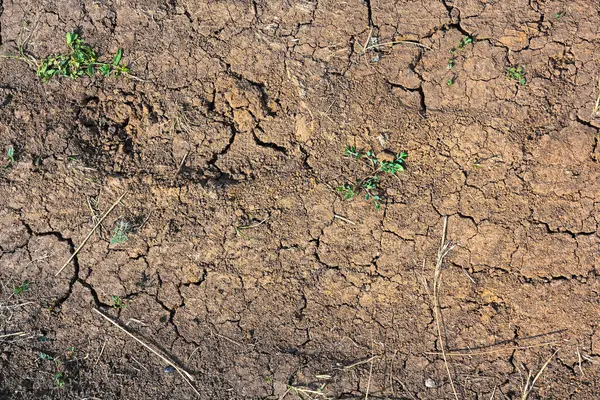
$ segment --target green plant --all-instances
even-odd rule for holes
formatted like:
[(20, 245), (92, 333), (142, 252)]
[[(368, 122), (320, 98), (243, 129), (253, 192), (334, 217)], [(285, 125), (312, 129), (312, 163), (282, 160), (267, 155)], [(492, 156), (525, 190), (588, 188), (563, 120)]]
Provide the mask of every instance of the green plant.
[(409, 154), (403, 152), (396, 155), (392, 161), (379, 161), (379, 170), (382, 172), (389, 173), (393, 175), (397, 174), (399, 172), (404, 172), (405, 168), (404, 165), (405, 161)]
[(473, 43), (473, 37), (469, 36), (465, 36), (467, 37), (463, 37), (459, 42), (457, 49), (460, 50), (464, 49), (466, 45)]
[(347, 182), (337, 187), (336, 191), (342, 195), (345, 200), (350, 200), (358, 196), (364, 191), (365, 200), (373, 202), (375, 208), (379, 209), (381, 206), (380, 197), (378, 193), (381, 180), (379, 174), (388, 174), (396, 176), (399, 172), (403, 172), (405, 168), (404, 164), (408, 154), (403, 152), (398, 154), (390, 161), (380, 160), (372, 150), (364, 151), (357, 150), (355, 146), (347, 146), (344, 152), (344, 154), (358, 160), (363, 158), (372, 169), (369, 175), (353, 184)]
[(341, 193), (345, 200), (349, 200), (357, 196), (358, 194), (355, 190), (355, 185), (350, 184), (348, 183), (344, 183), (344, 184), (336, 188), (336, 192)]
[(98, 62), (98, 55), (76, 32), (70, 32), (66, 34), (66, 43), (70, 50), (70, 54), (63, 54), (51, 55), (41, 60), (37, 67), (36, 75), (46, 82), (55, 77), (68, 77), (72, 79), (76, 79), (86, 75), (92, 78), (97, 72), (106, 77), (111, 75), (118, 76), (123, 73), (127, 73), (131, 70), (126, 66), (120, 64), (123, 54), (123, 49), (118, 49), (111, 63)]
[(507, 72), (507, 77), (518, 82), (518, 84), (522, 85), (526, 85), (527, 81), (524, 75), (524, 70), (522, 66), (519, 66), (515, 67), (510, 67)]
[(126, 307), (126, 305), (120, 297), (113, 295), (111, 295), (111, 298), (113, 302), (113, 308), (118, 309), (122, 309)]
[[(53, 376), (54, 383), (57, 388), (62, 389), (65, 384), (65, 376), (62, 358), (62, 356), (53, 357), (48, 354), (42, 352), (38, 352), (37, 357), (41, 360), (49, 361), (53, 361), (54, 363), (55, 372)], [(68, 359), (72, 357), (74, 351), (74, 347), (70, 347), (67, 351), (64, 358)]]
[(47, 360), (51, 361), (55, 359), (51, 356), (47, 354), (42, 352), (38, 352), (38, 359)]
[[(452, 48), (448, 51), (453, 55), (448, 59), (447, 70), (451, 70), (456, 66), (458, 54), (455, 53), (462, 50), (469, 44), (474, 43), (474, 38), (471, 36), (464, 36), (459, 42), (458, 46), (456, 48)], [(456, 74), (452, 78), (448, 79), (446, 83), (448, 87), (454, 86), (456, 78)]]
[(57, 301), (53, 299), (48, 299), (43, 301), (42, 302), (42, 307), (46, 309), (46, 310), (50, 312), (54, 311), (55, 307), (56, 307)]
[(344, 152), (345, 156), (354, 158), (359, 159), (362, 157), (361, 152), (357, 150), (356, 146), (346, 146), (346, 148)]
[(20, 295), (29, 291), (30, 287), (34, 282), (29, 280), (25, 280), (18, 286), (13, 287), (13, 294), (16, 295)]
[(5, 167), (5, 168), (9, 168), (15, 164), (14, 152), (14, 148), (12, 146), (8, 148), (7, 155), (7, 164)]
[(65, 377), (63, 372), (62, 371), (58, 371), (54, 376), (54, 378), (55, 384), (57, 388), (61, 389), (64, 387), (65, 383)]
[(131, 225), (127, 222), (122, 220), (118, 220), (115, 224), (113, 231), (113, 235), (110, 240), (110, 244), (120, 244), (126, 242), (128, 239), (127, 233), (131, 230)]

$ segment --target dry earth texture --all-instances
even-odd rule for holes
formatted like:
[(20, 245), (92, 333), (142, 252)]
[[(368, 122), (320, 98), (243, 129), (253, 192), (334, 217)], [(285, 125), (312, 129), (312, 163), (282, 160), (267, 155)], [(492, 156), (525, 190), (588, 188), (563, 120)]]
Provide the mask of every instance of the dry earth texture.
[[(596, 1), (490, 0), (0, 0), (0, 52), (7, 57), (0, 58), (0, 284), (0, 399), (595, 399), (600, 391), (600, 229), (599, 111), (600, 7)], [(104, 60), (122, 47), (130, 75), (40, 81), (34, 65), (48, 55), (65, 52), (65, 32), (76, 30)], [(380, 175), (380, 209), (362, 193), (348, 201), (335, 189), (370, 174), (370, 164), (344, 155), (346, 145), (373, 152), (381, 161), (408, 152), (404, 173)], [(440, 250), (447, 216), (446, 253)], [(60, 274), (60, 267), (84, 244)], [(111, 213), (93, 229), (114, 203)]]

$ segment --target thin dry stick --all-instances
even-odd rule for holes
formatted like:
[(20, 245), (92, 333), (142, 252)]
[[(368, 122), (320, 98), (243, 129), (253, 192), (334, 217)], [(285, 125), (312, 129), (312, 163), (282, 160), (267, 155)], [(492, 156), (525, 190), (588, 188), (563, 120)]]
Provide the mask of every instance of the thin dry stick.
[(242, 344), (226, 336), (220, 334), (216, 332), (211, 329), (210, 332), (214, 335), (224, 339), (238, 346), (242, 346)]
[(579, 368), (582, 375), (583, 376), (585, 375), (583, 370), (582, 367), (582, 359), (581, 354), (579, 350), (580, 349), (577, 349), (578, 363)]
[(98, 310), (94, 308), (93, 310), (99, 314), (108, 321), (112, 324), (117, 327), (160, 358), (168, 364), (172, 366), (179, 373), (182, 378), (192, 389), (200, 398), (201, 396), (198, 391), (190, 381), (195, 379), (188, 372), (177, 366), (177, 365), (142, 341), (110, 318)]
[(529, 381), (529, 376), (528, 378), (523, 391), (522, 400), (526, 400), (529, 395), (533, 389), (536, 382), (548, 365), (551, 360), (552, 360), (559, 350), (558, 348), (547, 360), (531, 382), (530, 384)]
[(104, 351), (105, 347), (107, 343), (107, 341), (106, 339), (97, 358), (96, 362), (94, 364), (94, 368), (97, 365)]
[(402, 41), (395, 41), (378, 44), (376, 44), (366, 47), (364, 51), (365, 51), (376, 48), (386, 46), (391, 46), (395, 44), (410, 44), (427, 49), (427, 50), (431, 50), (431, 48), (418, 42), (409, 41), (405, 40), (400, 40)]
[(55, 276), (59, 275), (80, 251), (103, 221), (112, 211), (123, 198), (127, 192), (124, 192), (112, 205), (102, 216), (83, 241), (80, 245), (64, 264), (58, 271)]
[[(486, 355), (493, 354), (505, 351), (509, 351), (522, 350), (553, 345), (565, 342), (563, 341), (553, 341), (551, 342), (546, 342), (532, 345), (524, 346), (517, 346), (495, 349), (487, 351), (471, 352), (456, 352), (452, 353), (446, 352), (446, 356), (451, 357), (460, 357), (471, 356)], [(441, 355), (441, 352), (425, 352), (425, 354), (434, 355)]]
[(201, 347), (196, 347), (188, 357), (186, 361), (187, 364), (192, 357), (199, 349)]
[(4, 308), (6, 309), (22, 307), (30, 304), (34, 304), (33, 300), (28, 302), (18, 304), (10, 305), (3, 306), (5, 305), (0, 305), (0, 309)]
[(597, 85), (598, 91), (598, 96), (596, 100), (592, 115), (592, 117), (597, 116), (600, 108), (600, 77), (598, 80), (598, 87)]
[(441, 272), (444, 258), (454, 247), (450, 242), (446, 242), (447, 226), (448, 219), (446, 215), (444, 222), (441, 243), (440, 249), (438, 250), (436, 266), (435, 267), (433, 285), (433, 298), (434, 314), (441, 351), (445, 366), (453, 393), (456, 400), (459, 399), (453, 380), (446, 355), (441, 326), (441, 314), (439, 298), (439, 290), (441, 283)]
[(363, 54), (365, 51), (366, 53), (367, 47), (371, 38), (372, 33), (373, 31), (373, 27), (371, 27), (371, 28), (368, 35), (367, 39), (363, 47)]
[(172, 361), (155, 350), (150, 346), (138, 338), (119, 324), (109, 317), (94, 307), (93, 310), (100, 315), (105, 319), (115, 326), (142, 345), (153, 353), (166, 363), (174, 368), (181, 374), (188, 378), (189, 380), (194, 381), (194, 377), (188, 372), (184, 370)]
[(0, 335), (0, 338), (2, 338), (14, 336), (21, 336), (25, 335), (25, 332), (17, 332), (15, 333)]
[(368, 396), (369, 394), (371, 381), (372, 377), (373, 367), (373, 362), (374, 358), (372, 356), (370, 365), (369, 374), (365, 396), (365, 400), (368, 400)]
[(190, 153), (190, 151), (188, 150), (183, 157), (180, 163), (178, 168), (175, 173), (175, 176), (177, 176), (181, 170), (187, 158)]
[(291, 386), (288, 386), (287, 390), (280, 396), (278, 400), (283, 400), (291, 390)]
[(270, 216), (257, 223), (250, 225), (244, 226), (240, 226), (236, 228), (240, 230), (247, 229), (251, 229), (259, 226), (264, 223), (270, 219)]
[(354, 225), (356, 225), (356, 223), (348, 219), (336, 214), (334, 214), (334, 218), (336, 218), (351, 224)]
[(380, 357), (379, 355), (374, 355), (369, 358), (368, 359), (356, 362), (347, 366), (345, 366), (340, 370), (347, 371), (357, 366), (371, 362), (371, 361)]

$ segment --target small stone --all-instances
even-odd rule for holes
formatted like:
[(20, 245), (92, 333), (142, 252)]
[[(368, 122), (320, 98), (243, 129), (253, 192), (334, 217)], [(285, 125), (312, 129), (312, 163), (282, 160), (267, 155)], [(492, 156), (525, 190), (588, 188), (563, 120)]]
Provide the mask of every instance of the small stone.
[(436, 388), (438, 386), (436, 382), (432, 379), (431, 378), (427, 378), (425, 381), (425, 386), (428, 388)]

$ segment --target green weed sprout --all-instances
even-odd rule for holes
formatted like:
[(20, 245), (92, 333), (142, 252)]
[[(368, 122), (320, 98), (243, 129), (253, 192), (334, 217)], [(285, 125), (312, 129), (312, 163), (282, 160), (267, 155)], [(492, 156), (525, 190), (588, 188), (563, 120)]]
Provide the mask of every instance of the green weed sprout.
[(120, 244), (126, 242), (128, 239), (127, 233), (131, 230), (130, 224), (122, 220), (120, 220), (115, 223), (114, 231), (113, 229), (113, 235), (110, 240), (110, 244)]
[(365, 200), (372, 201), (376, 209), (381, 208), (381, 197), (377, 194), (381, 180), (379, 173), (388, 174), (396, 176), (399, 173), (405, 171), (405, 161), (409, 154), (404, 152), (397, 154), (392, 161), (379, 160), (372, 150), (366, 152), (357, 150), (355, 146), (347, 146), (343, 154), (357, 160), (364, 159), (369, 165), (373, 169), (371, 174), (363, 179), (358, 181), (353, 184), (349, 183), (345, 183), (335, 189), (345, 200), (350, 200), (358, 196), (364, 191)]
[(458, 50), (462, 50), (463, 49), (469, 44), (473, 43), (473, 37), (469, 36), (466, 36), (461, 39), (457, 48)]
[(111, 298), (113, 302), (113, 308), (118, 309), (122, 309), (126, 307), (126, 305), (120, 297), (113, 295), (111, 295)]
[(36, 73), (37, 76), (48, 83), (53, 77), (67, 77), (72, 79), (76, 79), (83, 76), (93, 77), (97, 72), (106, 77), (111, 75), (118, 76), (123, 73), (129, 73), (130, 69), (126, 66), (120, 64), (123, 54), (123, 50), (119, 48), (113, 58), (112, 63), (104, 63), (98, 61), (98, 55), (76, 32), (70, 32), (66, 34), (66, 43), (70, 50), (70, 54), (65, 54), (51, 55), (42, 60), (39, 64)]
[(17, 296), (27, 292), (29, 291), (30, 287), (34, 282), (29, 280), (24, 280), (19, 286), (13, 287), (13, 294)]
[(518, 84), (522, 85), (522, 86), (526, 85), (527, 81), (524, 75), (524, 70), (522, 66), (518, 66), (516, 67), (510, 67), (507, 72), (507, 77), (518, 82)]
[(336, 188), (336, 191), (341, 194), (344, 198), (345, 200), (349, 200), (357, 196), (358, 194), (355, 190), (355, 185), (353, 185), (348, 183), (344, 183), (344, 184)]
[(15, 163), (14, 153), (14, 149), (12, 146), (8, 148), (7, 155), (7, 161), (8, 163), (5, 168), (8, 168), (14, 165)]

